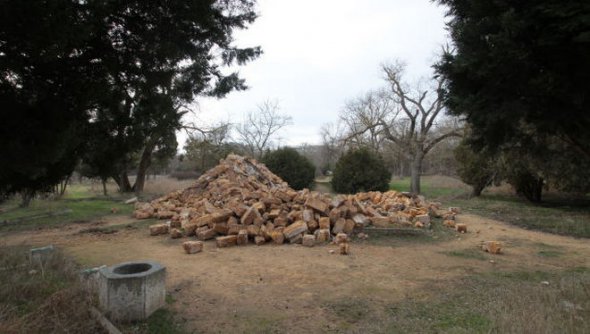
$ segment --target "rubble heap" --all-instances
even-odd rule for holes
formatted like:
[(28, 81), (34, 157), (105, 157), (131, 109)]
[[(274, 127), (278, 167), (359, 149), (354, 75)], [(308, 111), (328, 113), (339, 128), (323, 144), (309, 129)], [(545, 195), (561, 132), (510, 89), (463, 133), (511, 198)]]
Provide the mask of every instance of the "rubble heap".
[(394, 191), (358, 193), (354, 195), (339, 195), (334, 197), (305, 189), (297, 192), (256, 160), (235, 155), (230, 155), (217, 166), (200, 176), (195, 185), (183, 190), (174, 192), (148, 203), (136, 203), (134, 215), (137, 219), (154, 218), (169, 220), (169, 224), (161, 224), (150, 227), (150, 233), (154, 235), (170, 233), (173, 238), (196, 235), (199, 240), (217, 239), (218, 247), (254, 242), (260, 244), (270, 241), (280, 244), (284, 242), (309, 244), (312, 235), (316, 242), (328, 241), (340, 233), (350, 234), (362, 230), (365, 226), (426, 228), (430, 226), (430, 213), (434, 214), (439, 206), (425, 201), (423, 197)]

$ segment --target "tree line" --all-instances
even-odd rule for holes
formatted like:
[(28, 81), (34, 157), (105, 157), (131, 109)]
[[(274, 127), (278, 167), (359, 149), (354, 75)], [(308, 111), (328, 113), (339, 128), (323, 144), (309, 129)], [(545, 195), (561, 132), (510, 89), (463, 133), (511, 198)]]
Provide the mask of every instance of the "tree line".
[[(110, 1), (34, 0), (28, 1), (8, 0), (3, 2), (0, 18), (0, 96), (2, 115), (0, 126), (0, 155), (4, 158), (0, 168), (0, 196), (4, 197), (19, 192), (29, 199), (37, 192), (46, 190), (68, 177), (81, 160), (86, 166), (85, 174), (103, 179), (113, 177), (121, 191), (142, 191), (147, 170), (154, 159), (176, 154), (176, 131), (183, 127), (182, 116), (189, 110), (188, 105), (198, 96), (222, 97), (231, 91), (246, 89), (245, 81), (236, 74), (223, 69), (233, 65), (242, 65), (261, 55), (260, 47), (239, 48), (233, 44), (233, 31), (245, 28), (257, 18), (253, 0), (200, 1)], [(135, 183), (130, 183), (129, 174), (134, 169)]]

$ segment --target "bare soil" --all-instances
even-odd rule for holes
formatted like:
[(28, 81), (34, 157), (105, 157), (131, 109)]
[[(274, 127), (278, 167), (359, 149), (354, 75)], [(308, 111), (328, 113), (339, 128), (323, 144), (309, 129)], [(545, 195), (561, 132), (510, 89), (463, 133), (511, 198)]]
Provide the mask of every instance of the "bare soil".
[[(587, 239), (578, 239), (526, 230), (500, 222), (473, 215), (459, 215), (458, 222), (468, 224), (468, 234), (456, 234), (449, 240), (429, 242), (377, 243), (370, 241), (354, 241), (351, 245), (351, 255), (341, 256), (334, 245), (324, 245), (308, 248), (297, 245), (276, 246), (272, 245), (238, 247), (217, 249), (212, 241), (206, 242), (203, 253), (185, 255), (180, 244), (186, 239), (173, 240), (163, 236), (150, 238), (147, 228), (123, 229), (114, 234), (78, 233), (92, 226), (87, 223), (70, 225), (56, 229), (20, 232), (0, 233), (0, 243), (38, 245), (54, 244), (61, 247), (85, 266), (109, 265), (130, 260), (150, 259), (158, 261), (168, 268), (167, 289), (174, 301), (170, 305), (189, 332), (290, 332), (294, 333), (317, 332), (338, 332), (354, 321), (354, 313), (344, 312), (346, 317), (339, 316), (340, 308), (349, 308), (362, 313), (363, 303), (370, 303), (373, 310), (407, 298), (422, 299), (428, 298), (429, 290), (453, 282), (456, 278), (471, 274), (498, 271), (547, 271), (590, 266), (590, 246)], [(505, 244), (504, 254), (494, 255), (481, 252), (479, 246), (483, 240), (499, 240)], [(101, 227), (121, 224), (131, 219), (121, 216), (93, 224)]]

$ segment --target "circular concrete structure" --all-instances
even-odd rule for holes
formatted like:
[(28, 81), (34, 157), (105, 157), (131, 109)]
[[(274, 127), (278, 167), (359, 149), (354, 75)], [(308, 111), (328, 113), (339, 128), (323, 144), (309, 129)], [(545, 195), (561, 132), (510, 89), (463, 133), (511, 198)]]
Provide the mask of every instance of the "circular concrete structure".
[(127, 262), (100, 269), (99, 292), (99, 300), (100, 306), (110, 319), (116, 321), (130, 321), (143, 320), (150, 316), (156, 310), (165, 305), (165, 288), (166, 272), (165, 267), (156, 262), (147, 260), (148, 261), (137, 261)]

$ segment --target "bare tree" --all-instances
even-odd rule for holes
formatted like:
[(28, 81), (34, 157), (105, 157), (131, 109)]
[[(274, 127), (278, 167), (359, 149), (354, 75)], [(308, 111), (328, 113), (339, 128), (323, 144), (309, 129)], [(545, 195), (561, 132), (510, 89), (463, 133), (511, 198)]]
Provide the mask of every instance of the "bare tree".
[(337, 123), (329, 123), (323, 124), (320, 130), (320, 134), (322, 138), (321, 155), (322, 155), (321, 164), (322, 173), (325, 173), (327, 169), (332, 169), (345, 148), (345, 141), (343, 140), (344, 134), (343, 135), (344, 128), (341, 121)]
[(285, 114), (281, 114), (278, 102), (276, 101), (267, 100), (257, 106), (257, 110), (246, 114), (244, 118), (243, 123), (236, 126), (236, 131), (240, 139), (246, 147), (248, 151), (253, 157), (260, 158), (266, 149), (272, 146), (273, 141), (277, 132), (284, 127), (292, 124), (292, 117)]
[(372, 137), (382, 138), (395, 144), (410, 162), (411, 184), (411, 192), (420, 194), (420, 177), (425, 156), (439, 143), (448, 138), (455, 136), (461, 136), (460, 125), (456, 119), (446, 118), (446, 122), (440, 122), (444, 117), (444, 108), (442, 96), (442, 89), (445, 83), (443, 78), (437, 78), (433, 80), (434, 87), (429, 90), (418, 89), (410, 90), (403, 81), (403, 65), (397, 63), (392, 65), (383, 65), (382, 67), (388, 87), (386, 93), (371, 93), (360, 100), (355, 108), (346, 108), (342, 118), (350, 120), (346, 123), (355, 125), (353, 126), (348, 125), (349, 133), (346, 139), (351, 140), (367, 134)]

